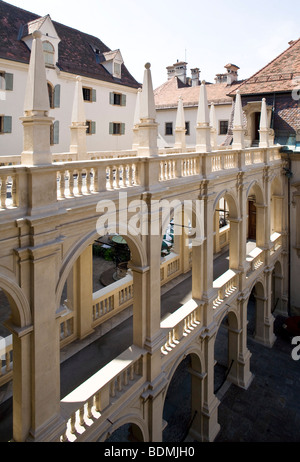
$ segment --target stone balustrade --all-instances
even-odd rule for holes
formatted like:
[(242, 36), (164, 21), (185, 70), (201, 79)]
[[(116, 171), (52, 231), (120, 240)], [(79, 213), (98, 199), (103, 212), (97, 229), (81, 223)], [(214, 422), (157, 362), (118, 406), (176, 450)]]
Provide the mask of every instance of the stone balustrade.
[(60, 441), (80, 441), (80, 437), (98, 421), (100, 420), (103, 414), (110, 404), (117, 401), (120, 396), (127, 390), (128, 390), (142, 377), (145, 372), (144, 361), (144, 351), (135, 346), (131, 346), (119, 356), (102, 368), (95, 374), (64, 398), (61, 401), (61, 414), (66, 423), (66, 428), (64, 433), (60, 436)]
[(169, 315), (161, 321), (161, 328), (167, 331), (165, 343), (162, 345), (161, 349), (162, 355), (166, 355), (176, 347), (184, 337), (188, 336), (196, 327), (200, 326), (201, 322), (201, 305), (195, 300), (191, 299), (181, 307), (173, 313)]
[[(266, 163), (280, 160), (280, 146), (266, 149), (255, 149), (251, 148), (241, 151), (220, 150), (210, 153), (197, 153), (165, 154), (149, 159), (133, 155), (128, 157), (110, 157), (105, 159), (61, 162), (55, 162), (51, 165), (39, 167), (45, 176), (48, 168), (50, 175), (56, 167), (57, 195), (57, 200), (64, 200), (70, 198), (95, 194), (105, 191), (109, 192), (120, 189), (126, 189), (138, 186), (143, 187), (146, 183), (148, 176), (146, 170), (152, 168), (152, 178), (154, 182), (153, 173), (157, 175), (156, 182), (166, 182), (173, 179), (183, 179), (187, 177), (199, 176), (201, 178), (210, 177), (223, 171), (224, 173), (233, 169), (239, 170), (244, 165), (255, 165), (262, 162)], [(27, 167), (20, 165), (0, 167), (0, 182), (1, 212), (6, 209), (20, 207), (20, 197), (23, 197), (22, 206), (26, 207), (27, 189), (26, 177), (34, 167)], [(19, 180), (25, 174), (25, 180)]]
[(221, 276), (213, 282), (213, 287), (217, 292), (217, 296), (213, 303), (213, 308), (215, 309), (219, 307), (224, 301), (228, 297), (238, 290), (238, 273), (230, 269)]
[(98, 291), (93, 294), (93, 327), (97, 326), (101, 322), (103, 322), (112, 316), (123, 310), (132, 304), (133, 298), (133, 278), (131, 274), (127, 274), (125, 277)]
[(258, 247), (257, 247), (252, 250), (246, 258), (246, 261), (248, 264), (246, 275), (247, 278), (255, 271), (261, 267), (264, 263), (264, 250), (263, 250)]

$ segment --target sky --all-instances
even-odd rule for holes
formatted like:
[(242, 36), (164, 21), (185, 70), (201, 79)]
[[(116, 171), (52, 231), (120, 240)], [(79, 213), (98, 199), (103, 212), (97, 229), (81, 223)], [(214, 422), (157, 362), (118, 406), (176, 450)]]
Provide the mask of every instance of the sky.
[(224, 66), (230, 62), (239, 66), (239, 78), (244, 79), (250, 77), (286, 49), (289, 41), (300, 38), (300, 0), (212, 0), (86, 0), (82, 1), (66, 0), (6, 0), (11, 4), (42, 16), (49, 14), (53, 20), (97, 37), (112, 50), (120, 49), (125, 65), (136, 80), (142, 83), (145, 63), (150, 62), (154, 89), (167, 81), (167, 68), (178, 60), (187, 62), (187, 75), (190, 76), (190, 69), (197, 67), (201, 70), (200, 79), (213, 83), (216, 74), (225, 72)]

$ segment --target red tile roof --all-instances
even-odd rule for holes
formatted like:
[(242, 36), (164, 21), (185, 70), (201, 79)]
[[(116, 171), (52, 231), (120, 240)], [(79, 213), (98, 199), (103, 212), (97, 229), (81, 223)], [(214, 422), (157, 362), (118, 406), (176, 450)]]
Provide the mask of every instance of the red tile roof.
[[(118, 79), (113, 77), (100, 63), (104, 61), (103, 53), (111, 51), (102, 41), (91, 35), (87, 34), (53, 21), (54, 26), (61, 41), (59, 45), (59, 60), (57, 64), (59, 68), (63, 71), (78, 75), (137, 88), (141, 86), (129, 72), (124, 63), (122, 66), (122, 78)], [(0, 58), (25, 63), (29, 63), (30, 55), (30, 51), (26, 45), (21, 39), (24, 34), (24, 30), (28, 22), (38, 19), (40, 16), (9, 4), (1, 0), (0, 3)], [(100, 50), (100, 54), (96, 55), (92, 48)]]
[[(291, 42), (289, 48), (279, 55), (262, 69), (241, 84), (239, 88), (241, 95), (258, 94), (262, 94), (278, 92), (289, 92), (293, 90), (297, 84), (295, 81), (296, 77), (300, 78), (300, 38), (298, 40)], [(231, 91), (230, 94), (232, 97), (235, 93), (235, 91)]]
[[(185, 107), (192, 106), (198, 106), (200, 86), (189, 86), (185, 85), (175, 76), (163, 84), (154, 91), (155, 103), (157, 108), (162, 108), (177, 107), (179, 98), (181, 95)], [(224, 103), (232, 103), (232, 97), (228, 97), (228, 92), (236, 88), (240, 85), (240, 82), (236, 82), (228, 86), (226, 83), (215, 84), (207, 83), (206, 85), (208, 102), (217, 104)]]

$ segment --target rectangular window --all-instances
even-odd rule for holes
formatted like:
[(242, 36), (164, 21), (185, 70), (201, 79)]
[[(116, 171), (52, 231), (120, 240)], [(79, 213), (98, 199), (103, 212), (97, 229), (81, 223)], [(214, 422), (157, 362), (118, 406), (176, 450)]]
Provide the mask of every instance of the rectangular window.
[(190, 133), (190, 122), (186, 122), (185, 125), (186, 131), (186, 135), (188, 135), (189, 137)]
[(84, 101), (92, 102), (96, 102), (96, 90), (88, 87), (83, 87), (83, 97)]
[(229, 120), (224, 120), (222, 121), (223, 120), (219, 121), (219, 135), (227, 135), (229, 122), (227, 121)]
[(114, 63), (114, 74), (115, 76), (120, 78), (121, 76), (121, 65), (118, 63)]
[(12, 118), (11, 116), (7, 116), (1, 115), (0, 118), (0, 134), (3, 134), (12, 133)]
[(55, 120), (50, 127), (50, 145), (52, 146), (58, 144), (59, 144), (59, 121)]
[(87, 120), (86, 123), (87, 127), (86, 132), (88, 135), (92, 135), (96, 133), (96, 122), (94, 121)]
[(110, 103), (111, 105), (126, 106), (126, 95), (119, 93), (111, 92), (109, 97)]
[(0, 90), (12, 91), (13, 89), (13, 74), (4, 72), (5, 71), (0, 71)]
[(173, 135), (173, 123), (171, 122), (166, 122), (165, 125), (165, 135)]
[(109, 124), (109, 134), (114, 135), (124, 135), (125, 133), (125, 124), (123, 123), (117, 123), (113, 122)]

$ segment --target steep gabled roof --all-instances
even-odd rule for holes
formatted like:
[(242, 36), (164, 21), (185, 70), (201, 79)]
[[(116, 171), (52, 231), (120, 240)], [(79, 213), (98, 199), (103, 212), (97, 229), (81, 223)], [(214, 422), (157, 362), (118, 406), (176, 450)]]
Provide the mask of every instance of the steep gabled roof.
[[(59, 45), (59, 60), (57, 64), (60, 70), (74, 74), (136, 88), (140, 88), (140, 85), (129, 72), (125, 65), (122, 63), (122, 79), (115, 78), (100, 64), (105, 60), (103, 53), (112, 51), (98, 38), (53, 21), (53, 24), (61, 41)], [(30, 51), (26, 45), (21, 39), (24, 35), (24, 30), (29, 22), (40, 19), (40, 16), (9, 4), (1, 0), (0, 3), (0, 58), (15, 61), (22, 63), (29, 63), (30, 55)]]
[[(154, 93), (156, 108), (161, 108), (177, 107), (179, 97), (182, 96), (184, 107), (193, 106), (197, 106), (199, 101), (200, 85), (196, 86), (188, 86), (183, 84), (178, 77), (174, 76), (155, 90)], [(232, 98), (227, 95), (230, 90), (237, 88), (240, 84), (240, 82), (235, 82), (229, 86), (227, 83), (213, 84), (207, 83), (206, 85), (208, 101), (210, 103), (219, 104), (224, 103), (232, 103)]]
[[(256, 94), (262, 94), (278, 92), (289, 92), (293, 90), (297, 84), (296, 79), (300, 77), (300, 38), (298, 40), (291, 42), (289, 48), (287, 49), (254, 75), (248, 79), (245, 80), (239, 87), (240, 93), (243, 95)], [(230, 92), (230, 96), (234, 96), (235, 92)]]

